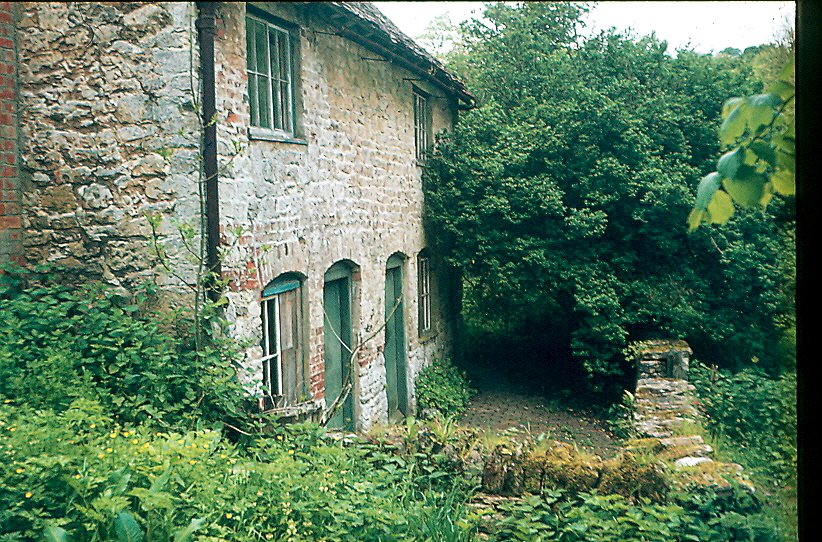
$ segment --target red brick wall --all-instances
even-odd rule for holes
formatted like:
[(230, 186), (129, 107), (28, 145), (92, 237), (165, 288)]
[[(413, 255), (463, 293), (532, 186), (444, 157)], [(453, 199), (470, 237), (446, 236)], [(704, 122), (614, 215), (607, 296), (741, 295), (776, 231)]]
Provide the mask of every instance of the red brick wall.
[(21, 188), (19, 183), (17, 157), (17, 61), (15, 45), (14, 7), (12, 2), (0, 2), (0, 262), (13, 261), (21, 264), (23, 259), (22, 244), (22, 231)]

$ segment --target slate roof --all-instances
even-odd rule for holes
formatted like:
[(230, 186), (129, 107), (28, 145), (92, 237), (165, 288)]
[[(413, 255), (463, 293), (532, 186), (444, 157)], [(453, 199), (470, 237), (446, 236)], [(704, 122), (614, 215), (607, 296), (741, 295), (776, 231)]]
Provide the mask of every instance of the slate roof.
[(462, 81), (453, 74), (446, 70), (442, 63), (402, 32), (371, 2), (317, 2), (312, 5), (324, 13), (333, 25), (337, 26), (341, 35), (363, 46), (438, 86), (460, 100), (463, 108), (472, 108), (475, 104), (475, 98), (467, 89)]

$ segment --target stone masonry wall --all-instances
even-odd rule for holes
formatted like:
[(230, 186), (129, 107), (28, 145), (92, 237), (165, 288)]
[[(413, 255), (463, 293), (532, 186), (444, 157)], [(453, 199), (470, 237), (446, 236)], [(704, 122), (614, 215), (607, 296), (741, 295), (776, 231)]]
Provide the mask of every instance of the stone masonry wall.
[[(29, 263), (53, 262), (80, 268), (86, 276), (127, 287), (156, 274), (150, 246), (151, 233), (145, 213), (162, 215), (161, 239), (171, 243), (170, 254), (178, 254), (174, 221), (194, 220), (198, 209), (197, 178), (199, 171), (199, 122), (191, 102), (197, 85), (196, 35), (192, 27), (197, 8), (191, 3), (27, 3), (20, 5), (17, 38), (20, 62), (20, 172), (22, 193), (25, 258)], [(177, 270), (185, 274), (185, 267), (177, 262)]]
[[(297, 272), (305, 277), (311, 398), (320, 404), (324, 401), (322, 292), (324, 271), (342, 259), (354, 264), (354, 335), (359, 340), (376, 332), (384, 321), (385, 262), (395, 252), (404, 255), (404, 290), (409, 389), (419, 369), (449, 348), (448, 303), (446, 278), (433, 269), (433, 333), (421, 340), (417, 332), (417, 256), (427, 245), (422, 226), (421, 168), (415, 162), (412, 87), (413, 76), (389, 63), (367, 60), (377, 55), (337, 35), (323, 20), (308, 20), (306, 5), (283, 3), (259, 4), (277, 16), (300, 26), (302, 119), (303, 141), (290, 143), (250, 139), (245, 48), (245, 4), (219, 3), (216, 60), (222, 242), (232, 247), (222, 267), (231, 287), (227, 312), (236, 337), (248, 340), (244, 377), (251, 390), (260, 378), (260, 292), (267, 283), (284, 272)], [(149, 277), (178, 290), (180, 282), (161, 272), (151, 246), (152, 235), (146, 213), (161, 216), (160, 242), (169, 248), (173, 267), (183, 280), (193, 280), (193, 268), (179, 243), (178, 224), (194, 224), (199, 214), (200, 125), (195, 104), (199, 96), (195, 3), (29, 3), (19, 5), (16, 38), (19, 57), (19, 187), (14, 184), (8, 198), (22, 194), (22, 241), (27, 263), (53, 262), (75, 267), (88, 277), (128, 288)], [(386, 420), (384, 334), (379, 331), (360, 353), (354, 391), (359, 429)], [(433, 134), (453, 124), (453, 105), (442, 91), (416, 79), (413, 83), (431, 94)], [(0, 54), (9, 49), (3, 39), (3, 10), (0, 4)], [(0, 215), (0, 226), (19, 224)], [(4, 137), (2, 106), (0, 101), (0, 136)], [(0, 72), (0, 100), (6, 80)], [(0, 177), (12, 172), (0, 166)]]
[(14, 4), (3, 1), (0, 5), (0, 263), (12, 261), (21, 264), (23, 259), (22, 240), (21, 193), (19, 183), (17, 163), (17, 63), (14, 20)]
[[(346, 260), (355, 264), (354, 333), (361, 340), (380, 328), (384, 317), (385, 265), (392, 253), (406, 256), (404, 267), (405, 321), (410, 385), (421, 367), (447, 348), (448, 342), (444, 302), (435, 299), (437, 333), (423, 342), (417, 334), (417, 255), (427, 245), (422, 226), (421, 170), (415, 162), (412, 90), (411, 75), (387, 62), (368, 61), (376, 55), (334, 33), (322, 20), (307, 20), (304, 12), (282, 3), (260, 4), (273, 15), (300, 26), (301, 71), (299, 76), (303, 105), (304, 142), (292, 143), (250, 139), (245, 49), (245, 6), (226, 3), (219, 6), (217, 65), (220, 152), (223, 169), (221, 173), (221, 217), (226, 244), (235, 245), (222, 269), (232, 280), (228, 312), (238, 336), (252, 338), (253, 345), (246, 353), (248, 380), (260, 379), (260, 291), (270, 281), (286, 271), (304, 275), (309, 315), (310, 383), (313, 400), (323, 400), (323, 275), (335, 262)], [(361, 350), (355, 388), (358, 425), (362, 429), (387, 419), (383, 349), (384, 335), (381, 331)], [(434, 132), (452, 126), (452, 109), (440, 90), (415, 82), (431, 93)], [(245, 229), (237, 239), (231, 230), (239, 225)]]

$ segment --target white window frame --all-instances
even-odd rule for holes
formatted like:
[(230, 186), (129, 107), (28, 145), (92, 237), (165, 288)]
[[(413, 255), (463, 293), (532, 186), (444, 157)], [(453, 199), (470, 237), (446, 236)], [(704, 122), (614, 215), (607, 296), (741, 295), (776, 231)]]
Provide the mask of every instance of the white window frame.
[(418, 256), (418, 314), (419, 320), (418, 324), (420, 336), (430, 333), (432, 329), (431, 292), (431, 271), (430, 258), (426, 255), (422, 254)]
[[(263, 367), (263, 382), (269, 395), (273, 397), (283, 396), (282, 381), (282, 377), (283, 369), (281, 365), (282, 358), (280, 345), (281, 343), (280, 331), (281, 327), (279, 304), (279, 293), (262, 299), (263, 341), (263, 357), (260, 359)], [(271, 327), (268, 320), (269, 309), (269, 304), (273, 304), (275, 321), (274, 326), (276, 333), (272, 352), (272, 346), (270, 338), (270, 331)], [(276, 390), (273, 389), (272, 384), (272, 365), (276, 366)]]
[[(287, 29), (250, 12), (246, 14), (248, 90), (250, 113), (250, 125), (255, 132), (278, 134), (285, 137), (293, 137), (296, 132), (296, 110), (294, 101), (295, 87), (294, 83), (295, 51), (291, 32)], [(263, 54), (266, 60), (267, 73), (259, 70), (260, 65), (259, 60), (260, 51), (257, 51), (256, 33), (252, 36), (252, 21), (256, 24), (263, 25), (266, 31), (265, 50)], [(260, 105), (260, 83), (265, 84), (268, 94), (268, 103), (265, 112)], [(273, 55), (271, 49), (272, 35), (277, 48)], [(283, 70), (282, 60), (288, 65)], [(264, 123), (261, 118), (264, 112), (266, 119)], [(274, 77), (275, 66), (279, 73)], [(252, 68), (252, 56), (255, 64)]]

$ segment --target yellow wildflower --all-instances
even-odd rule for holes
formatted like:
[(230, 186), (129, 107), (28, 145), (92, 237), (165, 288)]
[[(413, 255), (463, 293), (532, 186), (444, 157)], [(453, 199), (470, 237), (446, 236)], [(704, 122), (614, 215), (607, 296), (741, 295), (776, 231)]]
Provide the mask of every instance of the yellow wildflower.
[(233, 518), (233, 514), (231, 513), (226, 513), (225, 516), (227, 519), (231, 519)]
[(196, 460), (192, 460), (194, 459), (190, 460), (189, 459), (189, 464), (193, 465), (196, 464)]
[(33, 495), (33, 493), (31, 492), (26, 492), (25, 494), (25, 498), (27, 498), (27, 499), (32, 497)]
[(110, 453), (114, 450), (110, 447), (109, 447), (105, 449), (106, 454), (107, 453)]

